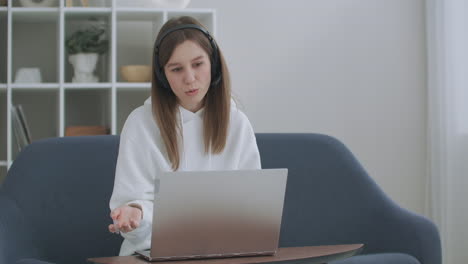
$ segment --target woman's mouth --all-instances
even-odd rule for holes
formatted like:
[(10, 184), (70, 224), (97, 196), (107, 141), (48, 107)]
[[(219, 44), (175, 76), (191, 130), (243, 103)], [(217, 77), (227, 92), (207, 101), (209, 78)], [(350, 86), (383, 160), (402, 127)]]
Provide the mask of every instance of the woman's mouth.
[(200, 89), (194, 89), (192, 90), (191, 90), (185, 93), (189, 96), (193, 96), (197, 94), (199, 90)]

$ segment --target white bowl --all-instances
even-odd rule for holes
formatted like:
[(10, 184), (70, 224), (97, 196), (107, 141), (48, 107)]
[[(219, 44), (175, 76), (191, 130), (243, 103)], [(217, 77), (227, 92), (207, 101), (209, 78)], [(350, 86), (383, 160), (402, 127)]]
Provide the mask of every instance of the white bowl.
[(128, 82), (149, 82), (151, 79), (151, 66), (147, 65), (125, 65), (120, 67), (121, 78)]

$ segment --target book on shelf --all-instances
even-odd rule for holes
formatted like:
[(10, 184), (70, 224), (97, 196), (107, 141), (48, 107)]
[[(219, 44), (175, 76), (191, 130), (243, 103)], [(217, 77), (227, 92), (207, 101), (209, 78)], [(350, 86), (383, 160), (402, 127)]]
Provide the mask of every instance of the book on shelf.
[(29, 127), (23, 110), (22, 105), (13, 105), (12, 108), (12, 119), (15, 136), (19, 151), (20, 151), (26, 146), (31, 143), (31, 135)]

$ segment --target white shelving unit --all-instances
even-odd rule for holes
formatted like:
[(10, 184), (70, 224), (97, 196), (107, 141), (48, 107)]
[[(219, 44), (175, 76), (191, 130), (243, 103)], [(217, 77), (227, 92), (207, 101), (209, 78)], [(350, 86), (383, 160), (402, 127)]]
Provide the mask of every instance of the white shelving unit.
[[(121, 77), (119, 71), (121, 66), (131, 64), (151, 64), (154, 40), (162, 25), (169, 19), (176, 16), (189, 15), (198, 19), (209, 29), (212, 34), (216, 34), (216, 14), (214, 9), (166, 9), (118, 7), (118, 0), (100, 0), (100, 7), (65, 7), (65, 1), (58, 1), (59, 6), (47, 8), (30, 8), (20, 7), (18, 1), (9, 0), (7, 7), (0, 7), (0, 123), (2, 128), (0, 132), (0, 183), (18, 153), (12, 124), (11, 109), (14, 104), (22, 104), (31, 132), (33, 141), (44, 138), (65, 136), (65, 127), (79, 125), (99, 125), (108, 127), (113, 135), (119, 134), (124, 122), (131, 111), (143, 103), (150, 94), (151, 83), (127, 83)], [(79, 28), (96, 23), (104, 25), (107, 30), (107, 36), (109, 40), (109, 48), (106, 54), (100, 56), (95, 74), (101, 79), (98, 83), (72, 83), (73, 68), (68, 61), (68, 55), (64, 44), (66, 37)], [(14, 82), (17, 70), (23, 67), (37, 67), (41, 69), (42, 83), (24, 84)]]

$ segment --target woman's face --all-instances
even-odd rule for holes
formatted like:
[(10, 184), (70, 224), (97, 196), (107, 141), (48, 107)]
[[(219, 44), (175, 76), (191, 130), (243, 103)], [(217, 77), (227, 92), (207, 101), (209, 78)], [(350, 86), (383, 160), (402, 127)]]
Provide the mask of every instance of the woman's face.
[(196, 43), (190, 40), (186, 40), (175, 48), (172, 55), (165, 66), (164, 69), (166, 77), (170, 85), (172, 90), (177, 97), (180, 105), (189, 111), (196, 112), (202, 108), (202, 103), (211, 83), (211, 64), (208, 54)]

